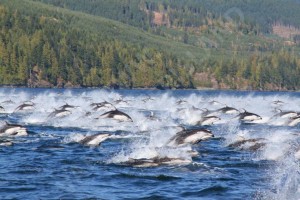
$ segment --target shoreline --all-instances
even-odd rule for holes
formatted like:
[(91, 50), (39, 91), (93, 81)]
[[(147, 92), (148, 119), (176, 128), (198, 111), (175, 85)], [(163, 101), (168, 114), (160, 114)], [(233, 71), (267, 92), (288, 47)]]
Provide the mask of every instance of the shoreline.
[(0, 85), (0, 89), (3, 88), (10, 88), (14, 89), (18, 88), (33, 89), (78, 89), (95, 89), (114, 90), (142, 90), (165, 91), (170, 91), (183, 90), (208, 91), (227, 91), (246, 92), (300, 92), (300, 90), (253, 90), (235, 89), (231, 89), (211, 88), (198, 87), (194, 88), (161, 88), (149, 87), (145, 88), (141, 87), (133, 88), (126, 88), (120, 87), (116, 88), (112, 87), (85, 87), (79, 86), (81, 87), (76, 86), (72, 87), (31, 87), (16, 85)]

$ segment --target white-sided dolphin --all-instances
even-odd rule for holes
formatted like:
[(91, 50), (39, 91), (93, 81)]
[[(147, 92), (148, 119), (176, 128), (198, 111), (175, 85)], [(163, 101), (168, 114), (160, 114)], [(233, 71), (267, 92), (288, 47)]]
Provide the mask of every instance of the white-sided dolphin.
[(238, 109), (232, 107), (226, 106), (222, 108), (221, 108), (216, 111), (221, 112), (225, 114), (236, 114), (240, 113)]
[(267, 139), (261, 138), (247, 139), (243, 138), (243, 139), (237, 141), (233, 143), (228, 145), (228, 147), (235, 148), (242, 150), (256, 151), (261, 149), (266, 146), (265, 140)]
[(8, 140), (1, 140), (0, 138), (0, 146), (12, 146), (13, 144), (13, 142)]
[(60, 107), (59, 108), (58, 110), (66, 110), (70, 111), (74, 109), (75, 108), (80, 107), (78, 106), (70, 105), (67, 103), (62, 106)]
[(147, 103), (145, 102), (156, 100), (150, 96), (148, 96), (148, 97), (141, 100), (145, 103)]
[(275, 110), (280, 112), (276, 114), (271, 118), (279, 118), (277, 117), (284, 118), (291, 118), (299, 116), (297, 115), (299, 114), (295, 111), (282, 111), (281, 109), (277, 109)]
[(219, 102), (215, 100), (213, 100), (207, 103), (214, 106), (220, 106), (225, 104)]
[(288, 126), (295, 126), (299, 124), (300, 122), (300, 116), (299, 115), (295, 117), (291, 117), (287, 123)]
[(28, 135), (26, 128), (20, 125), (14, 124), (10, 124), (6, 122), (5, 123), (0, 129), (0, 137), (1, 135), (4, 136), (24, 136)]
[(246, 122), (250, 122), (258, 120), (260, 120), (263, 118), (257, 114), (249, 112), (243, 109), (244, 111), (245, 112), (241, 112), (238, 116), (241, 121)]
[(98, 103), (93, 103), (89, 105), (92, 106), (94, 111), (97, 111), (105, 109), (116, 109), (115, 106), (114, 106), (110, 103), (106, 101)]
[(181, 99), (177, 101), (176, 104), (179, 105), (186, 104), (187, 102), (188, 101), (184, 100)]
[(207, 140), (213, 137), (214, 137), (213, 133), (209, 130), (202, 128), (198, 129), (183, 130), (179, 132), (174, 136), (167, 142), (167, 145), (172, 146), (179, 146), (189, 144), (196, 144), (200, 142), (201, 141)]
[(100, 134), (89, 135), (91, 136), (86, 136), (85, 138), (78, 142), (81, 144), (88, 146), (97, 146), (101, 144), (99, 143), (101, 143), (110, 137), (110, 134), (98, 133)]
[(154, 167), (162, 165), (187, 165), (191, 163), (192, 161), (191, 159), (181, 158), (162, 157), (158, 157), (158, 156), (153, 158), (147, 159), (148, 158), (134, 159), (129, 159), (128, 161), (124, 162), (121, 163), (121, 164), (130, 166), (135, 167)]
[(9, 99), (10, 100), (6, 100), (0, 103), (3, 104), (7, 104), (5, 105), (11, 104), (15, 104), (15, 102), (13, 102), (13, 101)]
[(277, 100), (275, 101), (274, 101), (271, 103), (275, 106), (281, 106), (285, 103), (283, 101)]
[(72, 112), (69, 110), (62, 109), (60, 110), (56, 110), (56, 108), (53, 112), (48, 115), (48, 118), (56, 118), (54, 117), (61, 118), (71, 114)]
[(124, 100), (120, 98), (120, 99), (115, 100), (114, 102), (115, 104), (119, 104), (123, 103), (123, 104), (127, 105), (130, 100)]
[(206, 126), (211, 125), (220, 120), (221, 120), (219, 117), (215, 116), (205, 116), (207, 117), (202, 117), (202, 119), (196, 123), (199, 125)]
[(116, 110), (109, 111), (104, 113), (105, 114), (100, 115), (99, 119), (100, 118), (109, 118), (117, 120), (123, 122), (133, 122), (133, 121), (131, 117), (125, 113), (116, 109)]
[(24, 111), (31, 110), (35, 109), (34, 104), (33, 104), (24, 103), (20, 105), (13, 111), (15, 112), (20, 111)]

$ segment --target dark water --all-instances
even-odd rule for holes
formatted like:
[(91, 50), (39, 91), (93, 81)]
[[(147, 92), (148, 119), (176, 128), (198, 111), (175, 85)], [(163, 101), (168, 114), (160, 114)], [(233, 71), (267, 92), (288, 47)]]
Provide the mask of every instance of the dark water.
[[(295, 154), (299, 149), (299, 125), (291, 126), (286, 125), (287, 119), (273, 119), (275, 108), (300, 111), (299, 93), (254, 92), (214, 91), (167, 91), (127, 90), (113, 91), (94, 89), (55, 90), (35, 89), (0, 89), (0, 101), (13, 100), (12, 104), (0, 103), (6, 109), (0, 116), (0, 121), (23, 125), (27, 129), (28, 135), (19, 137), (0, 136), (0, 140), (13, 141), (13, 146), (0, 146), (0, 199), (299, 199), (299, 162)], [(251, 124), (240, 123), (234, 115), (215, 113), (222, 119), (211, 126), (204, 126), (213, 132), (215, 137), (195, 145), (175, 148), (166, 147), (165, 143), (177, 132), (176, 125), (182, 125), (188, 128), (198, 128), (202, 125), (194, 125), (201, 117), (201, 113), (193, 110), (191, 106), (215, 110), (226, 105), (245, 110), (261, 115), (263, 119)], [(94, 119), (106, 111), (93, 111), (89, 105), (93, 102), (101, 102), (107, 100), (132, 117), (133, 122), (119, 122), (108, 119)], [(190, 159), (188, 164), (163, 165), (154, 167), (134, 167), (123, 163), (131, 159), (151, 158), (155, 156)], [(77, 142), (85, 136), (100, 132), (113, 135), (98, 147), (88, 147)], [(229, 145), (241, 139), (264, 138), (264, 146), (256, 151), (249, 150), (247, 144), (241, 147), (230, 147)], [(48, 118), (50, 112), (66, 103), (78, 106), (71, 114), (62, 118)], [(35, 103), (33, 110), (13, 112), (17, 106), (29, 100)], [(199, 152), (198, 156), (192, 158), (187, 151), (192, 149)], [(149, 120), (150, 110), (155, 114), (156, 120)], [(217, 105), (209, 104), (213, 99), (221, 103)], [(122, 98), (128, 102), (113, 102)], [(281, 105), (274, 103), (278, 100), (283, 101)], [(178, 105), (179, 99), (187, 101)], [(92, 116), (84, 116), (89, 110)]]

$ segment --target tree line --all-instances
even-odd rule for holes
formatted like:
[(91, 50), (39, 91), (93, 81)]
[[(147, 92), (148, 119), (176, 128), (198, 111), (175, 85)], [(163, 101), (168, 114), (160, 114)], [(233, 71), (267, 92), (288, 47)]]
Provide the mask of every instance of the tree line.
[(183, 62), (168, 53), (151, 48), (144, 47), (137, 44), (132, 44), (112, 38), (107, 37), (105, 33), (93, 33), (87, 30), (83, 30), (78, 27), (70, 27), (72, 17), (59, 13), (46, 14), (34, 11), (30, 14), (25, 14), (17, 10), (1, 6), (0, 11), (0, 55), (0, 84), (26, 85), (28, 80), (34, 71), (38, 72), (38, 79), (47, 81), (55, 86), (60, 82), (70, 82), (74, 85), (87, 86), (107, 86), (134, 87), (193, 87), (188, 71), (184, 66)]
[[(213, 52), (214, 47), (209, 47), (213, 54), (208, 58), (198, 62), (206, 54), (195, 54), (195, 59), (187, 54), (180, 47), (191, 48), (191, 52), (201, 50), (201, 47), (187, 46), (177, 46), (182, 44), (170, 41), (162, 42), (163, 38), (144, 33), (147, 37), (142, 36), (136, 29), (123, 33), (122, 37), (118, 37), (111, 31), (120, 28), (103, 19), (98, 24), (88, 18), (83, 20), (80, 15), (53, 8), (41, 3), (27, 6), (24, 5), (33, 1), (26, 0), (25, 4), (17, 3), (13, 0), (4, 0), (5, 4), (0, 6), (0, 85), (17, 85), (28, 86), (33, 75), (38, 80), (43, 80), (55, 87), (61, 87), (68, 83), (85, 87), (107, 86), (133, 88), (141, 87), (176, 88), (210, 87), (240, 89), (246, 88), (253, 89), (285, 89), (296, 90), (300, 89), (300, 62), (299, 55), (292, 47), (273, 50), (271, 45), (266, 48), (254, 48), (245, 56), (240, 54), (239, 50), (233, 51), (224, 48)], [(208, 74), (209, 79), (199, 81), (196, 76), (200, 73)], [(147, 41), (156, 41), (160, 42), (148, 45)], [(158, 9), (154, 7), (149, 4), (147, 9)], [(124, 26), (123, 30), (132, 26)], [(171, 9), (163, 7), (159, 9)], [(175, 47), (175, 50), (167, 47)], [(219, 55), (213, 55), (216, 51)], [(214, 86), (215, 81), (218, 85)]]
[[(210, 20), (222, 18), (225, 20), (225, 15), (236, 21), (242, 21), (241, 26), (247, 26), (251, 27), (251, 30), (257, 33), (261, 32), (266, 33), (270, 33), (272, 30), (272, 26), (275, 22), (279, 22), (285, 25), (291, 25), (299, 28), (300, 24), (299, 20), (300, 16), (300, 3), (294, 0), (254, 0), (250, 1), (232, 0), (184, 0), (186, 1), (178, 0), (109, 0), (111, 1), (103, 0), (35, 0), (62, 7), (108, 18), (112, 19), (148, 30), (150, 30), (153, 25), (153, 20), (154, 16), (152, 12), (155, 11), (163, 13), (165, 18), (166, 16), (170, 22), (169, 26), (180, 27), (198, 27), (202, 25), (208, 25)], [(238, 9), (238, 13), (237, 11), (231, 9)], [(147, 13), (146, 11), (152, 11)]]

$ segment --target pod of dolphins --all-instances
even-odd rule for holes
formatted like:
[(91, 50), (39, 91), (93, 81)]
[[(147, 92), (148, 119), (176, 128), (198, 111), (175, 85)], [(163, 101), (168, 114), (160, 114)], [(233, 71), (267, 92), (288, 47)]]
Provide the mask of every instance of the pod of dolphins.
[[(228, 106), (215, 100), (205, 103), (211, 107), (219, 107), (215, 109), (199, 108), (187, 104), (190, 104), (185, 100), (181, 99), (175, 103), (179, 107), (186, 104), (185, 108), (178, 108), (177, 111), (178, 114), (191, 110), (199, 116), (191, 125), (193, 126), (178, 125), (178, 131), (169, 138), (162, 148), (179, 148), (187, 146), (192, 146), (215, 137), (210, 128), (221, 120), (225, 116), (229, 117), (229, 120), (236, 120), (243, 124), (254, 123), (260, 123), (264, 118), (255, 113), (250, 112), (243, 108), (236, 108)], [(99, 113), (98, 117), (93, 118), (93, 120), (102, 120), (109, 119), (121, 123), (130, 123), (134, 122), (133, 118), (123, 111), (117, 108), (121, 105), (128, 105), (132, 101), (119, 98), (111, 103), (107, 101), (89, 103), (90, 110), (85, 112), (85, 115), (80, 117), (83, 119), (90, 116), (94, 113)], [(152, 158), (131, 158), (119, 164), (137, 167), (152, 167), (162, 165), (182, 165), (191, 163), (193, 159), (178, 157), (162, 157), (154, 154)], [(26, 126), (10, 123), (2, 120), (0, 127), (0, 146), (10, 146), (14, 145), (13, 137), (24, 137), (29, 134)], [(277, 108), (285, 103), (281, 101), (275, 101), (271, 103), (277, 107), (274, 110), (275, 114), (269, 118), (271, 121), (280, 120), (283, 126), (297, 126), (300, 122), (300, 113), (296, 111), (290, 111)], [(264, 147), (266, 143), (266, 139), (262, 138), (251, 138), (249, 139), (241, 137), (240, 139), (228, 145), (228, 147), (243, 150), (258, 151)], [(34, 111), (36, 104), (34, 98), (17, 105), (12, 113), (6, 112), (6, 105), (16, 105), (12, 100), (8, 100), (1, 102), (0, 109), (0, 114), (12, 115), (16, 113), (20, 114)], [(96, 147), (108, 139), (113, 138), (113, 134), (104, 132), (91, 135), (87, 135), (82, 139), (77, 142), (84, 146)], [(65, 117), (73, 114), (74, 110), (82, 108), (80, 106), (72, 105), (65, 103), (64, 105), (54, 108), (52, 112), (47, 115), (47, 120), (61, 119)], [(164, 121), (152, 111), (148, 111), (150, 114), (147, 120), (160, 121)], [(140, 101), (144, 103), (157, 100), (153, 97), (148, 96)], [(199, 152), (189, 149), (188, 154), (192, 157), (198, 156)], [(300, 159), (300, 150), (297, 155)]]

